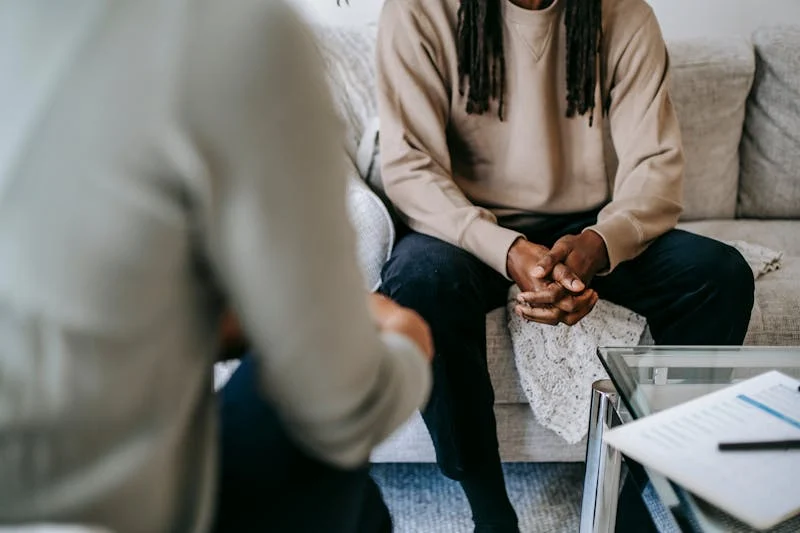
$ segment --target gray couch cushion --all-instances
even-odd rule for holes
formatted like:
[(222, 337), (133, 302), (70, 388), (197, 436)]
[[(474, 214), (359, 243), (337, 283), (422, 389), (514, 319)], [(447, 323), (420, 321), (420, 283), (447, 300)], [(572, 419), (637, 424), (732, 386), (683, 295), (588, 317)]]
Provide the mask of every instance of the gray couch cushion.
[(752, 83), (755, 66), (753, 51), (749, 41), (739, 38), (728, 38), (670, 43), (669, 47), (672, 69), (671, 94), (681, 128), (686, 162), (686, 172), (684, 186), (684, 221), (712, 218), (733, 218), (735, 214), (739, 177), (739, 148), (747, 98)]
[[(734, 241), (739, 240), (785, 252), (789, 256), (800, 256), (800, 221), (788, 220), (711, 220), (682, 223), (679, 227), (688, 231), (726, 241)], [(800, 283), (797, 288), (800, 290)]]
[(778, 271), (767, 274), (757, 281), (755, 303), (747, 337), (745, 343), (749, 345), (800, 345), (800, 263), (800, 221), (738, 221), (697, 222), (682, 225), (687, 230), (723, 240), (741, 240), (770, 247), (785, 252), (781, 267)]
[(756, 79), (747, 106), (747, 115), (741, 149), (741, 183), (738, 212), (741, 217), (772, 218), (800, 218), (800, 26), (790, 28), (776, 28), (759, 30), (753, 36), (757, 57)]
[(757, 283), (756, 298), (754, 310), (745, 344), (752, 345), (771, 345), (794, 346), (800, 345), (800, 286), (797, 282), (800, 278), (800, 257), (796, 256), (785, 257), (781, 269), (767, 275)]
[[(754, 52), (749, 40), (736, 37), (709, 40), (703, 39), (668, 43), (671, 65), (670, 92), (682, 133), (686, 167), (684, 186), (684, 207), (683, 220), (716, 219), (733, 218), (736, 210), (739, 181), (739, 149), (747, 99), (752, 84), (755, 68)], [(609, 176), (615, 176), (618, 164), (607, 121), (605, 127), (606, 169)]]

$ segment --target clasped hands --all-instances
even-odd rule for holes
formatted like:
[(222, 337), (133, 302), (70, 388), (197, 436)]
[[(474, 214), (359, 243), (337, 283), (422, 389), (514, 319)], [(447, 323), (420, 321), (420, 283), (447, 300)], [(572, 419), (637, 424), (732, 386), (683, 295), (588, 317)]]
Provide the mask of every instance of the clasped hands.
[(558, 240), (551, 249), (520, 238), (510, 248), (507, 258), (507, 272), (520, 288), (515, 309), (516, 314), (529, 321), (552, 325), (562, 324), (575, 325), (592, 310), (599, 298), (597, 294), (590, 286), (593, 277), (609, 265), (608, 253), (602, 237), (593, 231), (586, 231), (578, 235), (568, 235)]

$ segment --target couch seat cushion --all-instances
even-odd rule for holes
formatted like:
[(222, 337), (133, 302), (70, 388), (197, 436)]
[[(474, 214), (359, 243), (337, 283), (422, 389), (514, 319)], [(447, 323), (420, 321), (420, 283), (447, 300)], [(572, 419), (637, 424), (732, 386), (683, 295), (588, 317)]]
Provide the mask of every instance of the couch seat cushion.
[(738, 240), (771, 248), (783, 252), (788, 256), (800, 256), (800, 220), (710, 220), (682, 223), (679, 227), (688, 231), (725, 241), (733, 241)]
[(756, 299), (749, 329), (745, 344), (750, 345), (771, 345), (796, 346), (800, 345), (800, 278), (800, 256), (789, 256), (784, 258), (782, 266), (780, 270), (768, 274), (756, 283)]
[(722, 240), (740, 240), (768, 247), (785, 252), (781, 268), (777, 271), (768, 273), (757, 281), (755, 303), (748, 333), (745, 343), (749, 345), (800, 345), (800, 221), (773, 221), (740, 220), (736, 221), (710, 221), (687, 223), (680, 226), (686, 230)]

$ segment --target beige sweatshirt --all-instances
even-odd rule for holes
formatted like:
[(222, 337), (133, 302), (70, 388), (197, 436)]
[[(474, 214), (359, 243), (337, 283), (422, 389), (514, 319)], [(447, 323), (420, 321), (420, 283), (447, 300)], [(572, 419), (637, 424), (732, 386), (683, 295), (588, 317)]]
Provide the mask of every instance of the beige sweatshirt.
[[(598, 104), (593, 128), (586, 117), (566, 118), (564, 0), (557, 0), (543, 11), (526, 10), (502, 0), (507, 77), (505, 121), (499, 121), (496, 102), (483, 116), (465, 113), (466, 97), (459, 94), (456, 36), (458, 0), (387, 0), (381, 16), (377, 56), (383, 178), (387, 193), (411, 228), (444, 240), (467, 250), (506, 276), (506, 253), (519, 234), (502, 226), (503, 215), (525, 213), (546, 215), (579, 212), (603, 206), (597, 225), (590, 227), (602, 236), (608, 248), (611, 268), (640, 254), (652, 240), (675, 226), (681, 210), (683, 160), (680, 133), (668, 92), (668, 58), (658, 23), (645, 0), (605, 0), (602, 51), (606, 84), (602, 91), (612, 99), (608, 117), (603, 117)], [(608, 176), (603, 129), (609, 125), (619, 164), (616, 175)]]

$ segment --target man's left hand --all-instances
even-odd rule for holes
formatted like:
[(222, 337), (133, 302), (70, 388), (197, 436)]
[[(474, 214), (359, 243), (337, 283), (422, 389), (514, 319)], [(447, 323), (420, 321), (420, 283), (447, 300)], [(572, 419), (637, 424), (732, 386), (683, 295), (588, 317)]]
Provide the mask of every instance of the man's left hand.
[(567, 267), (579, 277), (587, 287), (597, 273), (608, 267), (609, 263), (608, 252), (603, 238), (597, 233), (590, 230), (577, 235), (567, 235), (558, 240), (549, 251), (539, 261), (533, 271), (533, 276), (541, 279), (548, 278), (559, 279), (558, 270)]
[(232, 311), (228, 310), (223, 315), (220, 321), (220, 348), (217, 357), (218, 362), (235, 359), (240, 359), (249, 349), (249, 345), (237, 317)]

